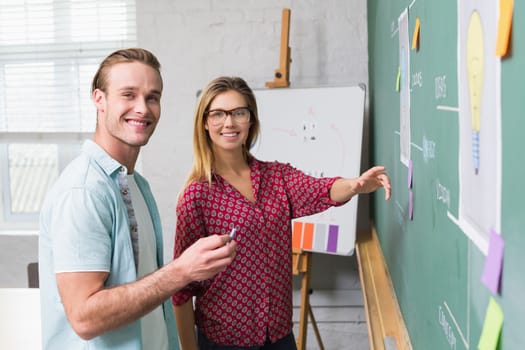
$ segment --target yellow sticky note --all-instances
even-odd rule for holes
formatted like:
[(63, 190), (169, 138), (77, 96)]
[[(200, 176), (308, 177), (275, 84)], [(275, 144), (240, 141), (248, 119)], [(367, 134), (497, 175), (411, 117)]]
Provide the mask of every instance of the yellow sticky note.
[(500, 306), (493, 297), (490, 297), (489, 304), (486, 312), (485, 319), (482, 331), (478, 345), (478, 350), (495, 350), (497, 347), (503, 323), (504, 316), (502, 310)]
[(418, 48), (418, 44), (420, 28), (420, 19), (421, 18), (417, 17), (415, 22), (415, 26), (412, 39), (412, 49), (416, 49)]
[(500, 15), (499, 19), (498, 28), (496, 48), (496, 55), (503, 58), (507, 53), (510, 36), (510, 33), (512, 25), (513, 6), (514, 2), (513, 0), (500, 0)]
[(401, 72), (400, 67), (398, 67), (398, 69), (396, 81), (396, 91), (399, 91), (400, 90), (400, 86)]

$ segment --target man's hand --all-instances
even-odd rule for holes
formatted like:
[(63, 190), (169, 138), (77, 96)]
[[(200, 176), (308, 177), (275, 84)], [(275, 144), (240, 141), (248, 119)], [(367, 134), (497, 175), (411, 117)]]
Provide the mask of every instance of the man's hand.
[(237, 244), (235, 241), (230, 241), (229, 235), (214, 235), (207, 237), (201, 238), (188, 248), (176, 259), (181, 269), (190, 282), (195, 281), (202, 281), (210, 278), (222, 271), (226, 269), (227, 266), (231, 264), (235, 256), (235, 251)]

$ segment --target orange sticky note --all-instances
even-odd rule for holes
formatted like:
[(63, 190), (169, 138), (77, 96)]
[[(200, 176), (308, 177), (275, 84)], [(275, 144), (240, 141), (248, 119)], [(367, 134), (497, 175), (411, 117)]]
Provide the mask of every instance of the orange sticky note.
[(310, 250), (312, 249), (313, 238), (314, 230), (314, 224), (312, 223), (305, 223), (304, 226), (304, 232), (302, 246), (303, 249)]
[(302, 222), (295, 221), (293, 224), (292, 237), (292, 248), (296, 249), (300, 249), (301, 248), (301, 244), (302, 236), (303, 226)]
[(498, 25), (498, 30), (496, 48), (496, 55), (503, 58), (507, 53), (510, 36), (510, 33), (512, 25), (513, 6), (514, 2), (513, 0), (500, 0), (500, 15)]
[(420, 19), (421, 18), (417, 17), (415, 22), (415, 26), (412, 39), (412, 49), (417, 49), (418, 47), (419, 38), (420, 26)]

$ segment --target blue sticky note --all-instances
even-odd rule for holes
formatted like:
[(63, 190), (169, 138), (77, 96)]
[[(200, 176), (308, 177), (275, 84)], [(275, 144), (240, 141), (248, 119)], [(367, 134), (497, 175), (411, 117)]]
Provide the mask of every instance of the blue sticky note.
[(504, 246), (504, 241), (502, 236), (492, 229), (490, 233), (489, 245), (488, 250), (488, 254), (486, 258), (483, 272), (481, 280), (489, 289), (494, 295), (498, 294), (500, 287), (501, 276), (503, 260)]

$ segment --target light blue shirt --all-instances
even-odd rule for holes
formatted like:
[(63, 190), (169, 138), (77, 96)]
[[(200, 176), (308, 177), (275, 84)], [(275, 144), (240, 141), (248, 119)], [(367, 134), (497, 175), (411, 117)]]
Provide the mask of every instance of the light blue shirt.
[[(130, 234), (127, 210), (121, 196), (117, 180), (118, 173), (123, 166), (109, 156), (102, 148), (92, 141), (86, 141), (79, 156), (66, 167), (47, 195), (40, 216), (39, 261), (39, 273), (41, 305), (43, 349), (116, 349), (137, 350), (142, 348), (140, 319), (136, 321), (88, 341), (81, 339), (72, 329), (67, 319), (57, 288), (55, 274), (59, 272), (94, 271), (103, 271), (110, 272), (105, 287), (115, 286), (135, 281), (137, 277)], [(163, 244), (160, 218), (156, 204), (147, 181), (135, 171), (135, 179), (149, 209), (154, 228), (157, 247), (157, 257), (158, 267), (163, 265)], [(164, 301), (164, 315), (171, 349), (179, 349), (178, 340), (171, 299)]]

